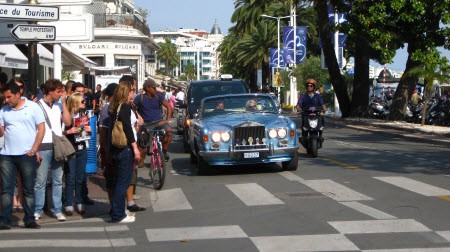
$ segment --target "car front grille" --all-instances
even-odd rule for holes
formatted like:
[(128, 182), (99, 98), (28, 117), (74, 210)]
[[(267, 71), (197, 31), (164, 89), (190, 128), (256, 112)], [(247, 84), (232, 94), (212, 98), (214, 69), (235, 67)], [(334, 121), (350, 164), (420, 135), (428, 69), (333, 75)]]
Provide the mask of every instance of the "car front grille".
[(247, 150), (267, 148), (267, 145), (263, 141), (263, 137), (265, 140), (265, 126), (261, 125), (254, 126), (243, 125), (234, 128), (234, 150)]

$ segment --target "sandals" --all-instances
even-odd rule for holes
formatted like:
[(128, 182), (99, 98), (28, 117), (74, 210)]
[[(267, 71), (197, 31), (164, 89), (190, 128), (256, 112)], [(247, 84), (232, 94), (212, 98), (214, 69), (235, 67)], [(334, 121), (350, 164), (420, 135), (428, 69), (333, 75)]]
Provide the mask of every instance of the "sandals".
[(20, 205), (14, 205), (12, 211), (14, 212), (23, 213), (24, 211), (23, 207)]

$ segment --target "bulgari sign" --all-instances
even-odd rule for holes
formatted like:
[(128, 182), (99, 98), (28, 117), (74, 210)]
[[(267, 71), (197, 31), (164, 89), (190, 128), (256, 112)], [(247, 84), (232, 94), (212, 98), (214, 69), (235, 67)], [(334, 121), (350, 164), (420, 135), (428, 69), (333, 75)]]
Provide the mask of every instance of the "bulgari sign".
[(85, 52), (88, 50), (96, 50), (96, 52), (99, 52), (99, 50), (107, 50), (112, 52), (116, 52), (118, 51), (123, 52), (127, 52), (129, 53), (134, 52), (138, 54), (141, 54), (142, 52), (141, 48), (141, 44), (137, 44), (117, 43), (85, 43), (81, 44), (77, 44), (76, 47), (77, 48), (81, 51)]

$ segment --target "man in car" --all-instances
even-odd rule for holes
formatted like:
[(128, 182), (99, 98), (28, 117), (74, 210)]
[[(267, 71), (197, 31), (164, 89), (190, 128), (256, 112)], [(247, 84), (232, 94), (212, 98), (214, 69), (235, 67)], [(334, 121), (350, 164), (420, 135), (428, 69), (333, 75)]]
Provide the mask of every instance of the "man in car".
[(254, 100), (249, 100), (248, 102), (247, 100), (246, 106), (246, 110), (249, 111), (256, 111), (257, 109), (257, 102)]
[(214, 111), (224, 111), (224, 103), (220, 101), (218, 103), (217, 101)]

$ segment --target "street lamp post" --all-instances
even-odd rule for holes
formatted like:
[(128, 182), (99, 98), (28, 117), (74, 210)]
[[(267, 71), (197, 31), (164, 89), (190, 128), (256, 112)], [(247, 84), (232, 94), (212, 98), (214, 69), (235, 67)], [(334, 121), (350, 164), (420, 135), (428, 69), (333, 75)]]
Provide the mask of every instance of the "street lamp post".
[(277, 67), (280, 67), (280, 20), (286, 18), (290, 18), (291, 16), (276, 17), (263, 14), (261, 17), (269, 18), (278, 20), (277, 21), (277, 38), (278, 58)]
[[(289, 18), (292, 16), (288, 16), (276, 17), (263, 14), (261, 17), (269, 18), (278, 20), (277, 21), (277, 47), (278, 49), (277, 53), (278, 57), (277, 66), (279, 69), (280, 65), (280, 20), (285, 18)], [(280, 99), (280, 87), (277, 87), (278, 99), (279, 101)]]

